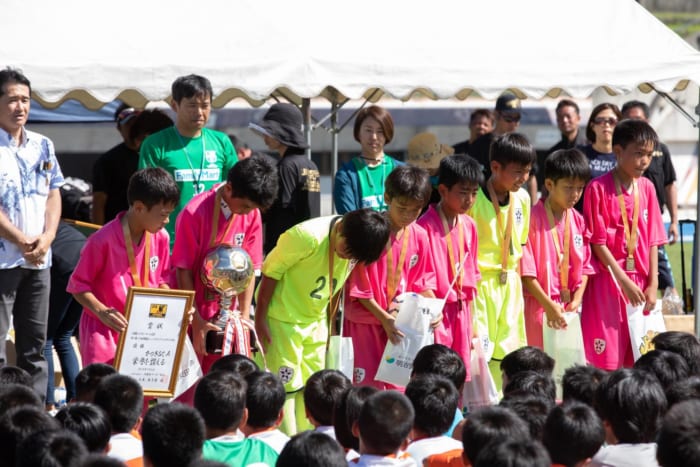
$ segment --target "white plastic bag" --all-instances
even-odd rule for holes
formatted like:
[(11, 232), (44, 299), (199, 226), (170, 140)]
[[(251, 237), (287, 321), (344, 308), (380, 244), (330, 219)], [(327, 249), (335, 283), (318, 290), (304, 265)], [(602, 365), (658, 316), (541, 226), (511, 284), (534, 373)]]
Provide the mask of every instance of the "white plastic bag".
[(661, 301), (659, 300), (654, 308), (648, 314), (644, 315), (644, 304), (637, 306), (627, 303), (627, 317), (632, 348), (635, 361), (648, 351), (653, 350), (652, 340), (657, 334), (667, 331), (661, 310)]
[(465, 383), (463, 394), (463, 405), (470, 412), (478, 408), (497, 404), (499, 399), (498, 391), (490, 371), (487, 360), (484, 355), (483, 348), (478, 338), (473, 339), (473, 348), (470, 361), (471, 380)]
[(191, 388), (203, 375), (202, 369), (189, 336), (185, 336), (184, 342), (174, 394), (172, 398), (158, 398), (159, 402), (170, 402)]
[(328, 348), (326, 354), (326, 369), (332, 369), (339, 370), (352, 381), (354, 369), (354, 351), (352, 337), (344, 337), (339, 335), (329, 336)]
[(397, 345), (387, 342), (375, 379), (400, 386), (404, 386), (408, 383), (413, 366), (413, 360), (420, 349), (434, 342), (434, 337), (429, 324), (441, 313), (445, 300), (427, 298), (414, 293), (405, 293), (395, 299), (400, 303), (399, 311), (394, 325), (405, 335)]
[(543, 351), (556, 360), (553, 372), (553, 377), (556, 383), (557, 391), (557, 399), (562, 400), (562, 378), (566, 369), (576, 365), (586, 365), (586, 361), (585, 350), (583, 340), (580, 316), (579, 312), (566, 312), (562, 314), (567, 324), (566, 329), (553, 329), (543, 322)]

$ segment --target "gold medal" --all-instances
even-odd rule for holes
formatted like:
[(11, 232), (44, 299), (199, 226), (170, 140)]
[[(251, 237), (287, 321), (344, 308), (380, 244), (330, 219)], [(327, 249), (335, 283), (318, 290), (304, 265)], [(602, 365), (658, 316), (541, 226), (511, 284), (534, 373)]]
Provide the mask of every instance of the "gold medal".
[(562, 289), (560, 293), (560, 298), (562, 303), (568, 303), (571, 301), (571, 297), (570, 292), (568, 289)]
[(635, 261), (633, 257), (627, 257), (625, 263), (625, 269), (626, 271), (631, 272), (635, 271)]
[(507, 273), (506, 271), (502, 271), (500, 274), (499, 278), (500, 282), (501, 285), (505, 285), (507, 282)]

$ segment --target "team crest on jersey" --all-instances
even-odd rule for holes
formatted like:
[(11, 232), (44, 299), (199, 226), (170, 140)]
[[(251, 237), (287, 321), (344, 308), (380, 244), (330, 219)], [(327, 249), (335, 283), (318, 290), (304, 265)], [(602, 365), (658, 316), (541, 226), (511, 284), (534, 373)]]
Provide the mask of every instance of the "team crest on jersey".
[(236, 233), (234, 239), (234, 243), (236, 247), (240, 247), (244, 244), (243, 243), (245, 237), (245, 233)]
[(212, 151), (208, 150), (209, 151), (205, 151), (205, 158), (208, 164), (213, 164), (214, 166), (217, 160), (217, 155), (216, 151)]
[(573, 237), (575, 249), (581, 249), (583, 246), (583, 239), (582, 235), (578, 234), (575, 234)]
[(353, 380), (354, 384), (359, 384), (363, 382), (365, 378), (365, 369), (356, 367), (353, 371)]
[(516, 207), (514, 211), (514, 217), (516, 224), (517, 225), (521, 225), (523, 222), (523, 212), (521, 207)]
[(149, 265), (150, 269), (151, 272), (155, 272), (157, 268), (159, 263), (159, 259), (158, 256), (152, 256), (149, 261)]
[(643, 218), (645, 223), (649, 222), (648, 221), (648, 209), (644, 209), (643, 212)]
[(606, 347), (606, 341), (602, 339), (598, 338), (594, 339), (594, 349), (597, 355), (598, 354), (602, 354)]
[(290, 367), (286, 366), (281, 366), (278, 371), (278, 375), (283, 384), (285, 384), (289, 383), (292, 379), (294, 375), (294, 369)]
[(415, 254), (411, 256), (409, 264), (409, 268), (412, 268), (417, 264), (418, 260), (419, 259), (417, 254)]

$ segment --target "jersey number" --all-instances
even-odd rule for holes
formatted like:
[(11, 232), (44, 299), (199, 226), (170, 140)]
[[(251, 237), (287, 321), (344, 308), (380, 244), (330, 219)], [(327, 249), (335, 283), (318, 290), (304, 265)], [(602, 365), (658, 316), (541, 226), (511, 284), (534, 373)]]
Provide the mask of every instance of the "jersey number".
[[(310, 297), (316, 299), (323, 299), (319, 292), (323, 290), (326, 286), (327, 280), (325, 276), (320, 276), (316, 279), (317, 287), (310, 292)], [(333, 278), (333, 290), (335, 290), (337, 283), (337, 279)]]

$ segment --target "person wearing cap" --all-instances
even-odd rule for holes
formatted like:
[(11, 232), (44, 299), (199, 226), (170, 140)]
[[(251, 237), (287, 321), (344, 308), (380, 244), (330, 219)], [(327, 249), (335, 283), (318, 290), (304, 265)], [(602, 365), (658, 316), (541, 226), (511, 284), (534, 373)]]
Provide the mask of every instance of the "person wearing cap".
[(384, 153), (384, 146), (390, 143), (394, 135), (394, 122), (388, 111), (376, 104), (359, 111), (355, 119), (353, 133), (355, 140), (361, 144), (362, 153), (341, 166), (335, 176), (333, 195), (335, 209), (340, 215), (355, 209), (368, 208), (382, 212), (388, 210), (384, 200), (384, 182), (395, 166), (403, 164)]
[(469, 154), (471, 144), (482, 135), (492, 132), (494, 128), (495, 120), (492, 110), (481, 108), (473, 111), (470, 115), (469, 130), (470, 128), (470, 137), (469, 139), (456, 144), (453, 147), (456, 154)]
[(137, 146), (130, 136), (130, 131), (135, 119), (139, 115), (140, 111), (126, 104), (122, 103), (115, 112), (114, 116), (117, 130), (122, 137), (122, 141), (100, 156), (93, 166), (93, 195), (91, 219), (94, 224), (102, 225), (114, 219), (118, 213), (128, 209), (128, 203), (126, 193), (129, 179), (137, 169), (139, 157)]
[(287, 103), (277, 103), (270, 107), (260, 122), (250, 122), (249, 128), (262, 136), (267, 147), (280, 155), (278, 166), (279, 188), (276, 201), (263, 217), (265, 224), (265, 236), (264, 250), (267, 254), (274, 248), (280, 235), (293, 226), (308, 219), (320, 216), (320, 175), (316, 164), (304, 155), (308, 145), (302, 132), (303, 118), (301, 112), (295, 105)]
[(436, 203), (440, 201), (440, 196), (437, 189), (438, 181), (438, 170), (442, 159), (450, 155), (454, 154), (455, 150), (451, 147), (440, 143), (436, 136), (432, 133), (428, 132), (424, 132), (415, 135), (408, 143), (407, 148), (406, 162), (410, 165), (425, 169), (430, 173), (432, 190), (429, 202), (422, 211), (424, 212), (430, 204)]
[[(202, 76), (192, 74), (179, 77), (173, 82), (171, 89), (172, 99), (171, 106), (176, 114), (175, 125), (152, 134), (143, 141), (140, 150), (139, 169), (150, 167), (161, 167), (170, 173), (178, 184), (181, 193), (180, 201), (170, 217), (174, 220), (188, 202), (197, 194), (205, 192), (220, 182), (225, 181), (229, 171), (237, 161), (236, 152), (229, 138), (225, 133), (205, 128), (210, 116), (213, 91), (210, 81)], [(170, 222), (165, 226), (170, 236), (171, 250), (175, 240), (175, 222)]]

